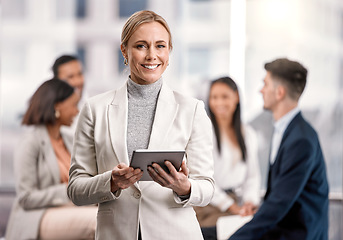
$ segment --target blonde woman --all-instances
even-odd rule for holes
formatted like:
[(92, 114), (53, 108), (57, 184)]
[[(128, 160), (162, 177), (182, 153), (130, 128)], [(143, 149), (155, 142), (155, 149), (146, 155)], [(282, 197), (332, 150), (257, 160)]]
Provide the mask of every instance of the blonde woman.
[[(151, 11), (141, 11), (133, 14), (123, 26), (121, 48), (125, 63), (131, 70), (126, 83), (121, 88), (93, 97), (86, 103), (81, 111), (75, 137), (70, 174), (68, 194), (76, 205), (99, 204), (97, 223), (96, 239), (125, 239), (129, 240), (174, 239), (203, 239), (200, 227), (196, 218), (193, 206), (204, 206), (209, 203), (214, 191), (211, 123), (205, 111), (203, 102), (180, 94), (170, 89), (161, 77), (169, 63), (169, 55), (172, 48), (171, 34), (168, 25), (162, 17)], [(132, 152), (137, 149), (170, 150), (181, 149), (186, 151), (187, 159), (183, 162), (179, 171), (171, 163), (166, 161), (170, 173), (166, 173), (158, 164), (152, 164), (148, 171), (154, 181), (139, 181), (142, 176), (142, 170), (129, 167)]]

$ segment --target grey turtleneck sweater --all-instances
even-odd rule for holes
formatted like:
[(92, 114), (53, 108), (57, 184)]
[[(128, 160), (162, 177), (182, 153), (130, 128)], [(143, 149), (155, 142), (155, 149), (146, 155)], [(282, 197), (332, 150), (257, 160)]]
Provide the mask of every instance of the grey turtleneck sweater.
[(127, 137), (127, 145), (129, 160), (131, 160), (132, 154), (134, 150), (139, 149), (147, 149), (149, 144), (150, 136), (154, 119), (157, 102), (160, 90), (162, 86), (162, 79), (160, 79), (154, 83), (147, 85), (140, 85), (136, 83), (129, 78), (127, 83), (128, 101), (128, 114)]

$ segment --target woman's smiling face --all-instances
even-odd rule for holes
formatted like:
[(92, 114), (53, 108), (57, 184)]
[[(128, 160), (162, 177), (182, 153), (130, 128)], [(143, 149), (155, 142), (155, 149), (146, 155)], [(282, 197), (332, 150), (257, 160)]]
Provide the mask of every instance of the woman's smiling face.
[(131, 75), (131, 79), (135, 82), (142, 85), (150, 84), (156, 82), (161, 76), (167, 67), (169, 62), (169, 54), (170, 50), (169, 41), (169, 35), (166, 29), (159, 22), (151, 22), (147, 23), (144, 23), (137, 28), (128, 41), (126, 46), (121, 45), (121, 48), (124, 58), (128, 59)]

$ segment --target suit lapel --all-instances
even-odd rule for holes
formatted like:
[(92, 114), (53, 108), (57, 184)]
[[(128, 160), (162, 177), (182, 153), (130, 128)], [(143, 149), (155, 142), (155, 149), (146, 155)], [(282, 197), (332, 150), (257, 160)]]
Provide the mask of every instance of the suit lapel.
[(122, 88), (118, 89), (115, 93), (115, 95), (113, 100), (108, 107), (108, 120), (110, 135), (111, 142), (115, 153), (117, 157), (119, 162), (122, 162), (129, 165), (129, 161), (127, 151), (127, 122), (128, 110), (127, 87), (127, 83)]
[(43, 157), (47, 164), (55, 183), (60, 183), (61, 181), (60, 176), (60, 172), (57, 158), (50, 140), (50, 138), (47, 130), (46, 127), (43, 127), (39, 128), (39, 135), (41, 138), (40, 142), (41, 146), (41, 149), (43, 149)]
[(176, 116), (178, 108), (178, 105), (175, 100), (172, 90), (165, 84), (163, 84), (160, 92), (157, 104), (156, 109), (152, 130), (148, 147), (150, 149), (160, 149), (164, 147), (165, 140), (172, 125)]
[(287, 127), (283, 135), (280, 145), (279, 149), (275, 158), (275, 160), (273, 164), (269, 165), (269, 169), (267, 187), (267, 191), (265, 197), (266, 198), (270, 191), (271, 184), (272, 180), (273, 173), (275, 170), (276, 172), (279, 167), (280, 150), (281, 150), (285, 142), (291, 133), (294, 128), (294, 124), (295, 125), (299, 123), (299, 121), (303, 120), (301, 113), (299, 111), (299, 113), (295, 115), (295, 116), (291, 121)]
[[(294, 125), (298, 123), (301, 119), (303, 119), (301, 114), (299, 111), (299, 113), (295, 115), (295, 116), (291, 121), (287, 127), (283, 135), (278, 151), (276, 155), (274, 163), (278, 160), (280, 152), (281, 149), (284, 143), (287, 139), (288, 137), (291, 133), (294, 128)], [(273, 163), (272, 165), (274, 165)]]

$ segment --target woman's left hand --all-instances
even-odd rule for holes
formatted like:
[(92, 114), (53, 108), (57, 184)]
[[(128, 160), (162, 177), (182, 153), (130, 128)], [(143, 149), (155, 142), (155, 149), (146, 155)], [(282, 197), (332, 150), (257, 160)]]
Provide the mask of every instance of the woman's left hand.
[(240, 215), (243, 216), (247, 216), (255, 214), (257, 210), (257, 206), (251, 203), (252, 202), (248, 202), (244, 204), (241, 208)]
[(166, 187), (171, 189), (179, 195), (179, 196), (186, 195), (190, 194), (191, 190), (191, 184), (188, 178), (189, 171), (186, 165), (185, 161), (183, 161), (181, 167), (180, 171), (177, 171), (173, 165), (169, 161), (165, 161), (165, 164), (168, 168), (170, 172), (169, 174), (164, 171), (159, 164), (155, 163), (148, 167), (149, 174), (153, 180), (161, 185), (161, 186)]

